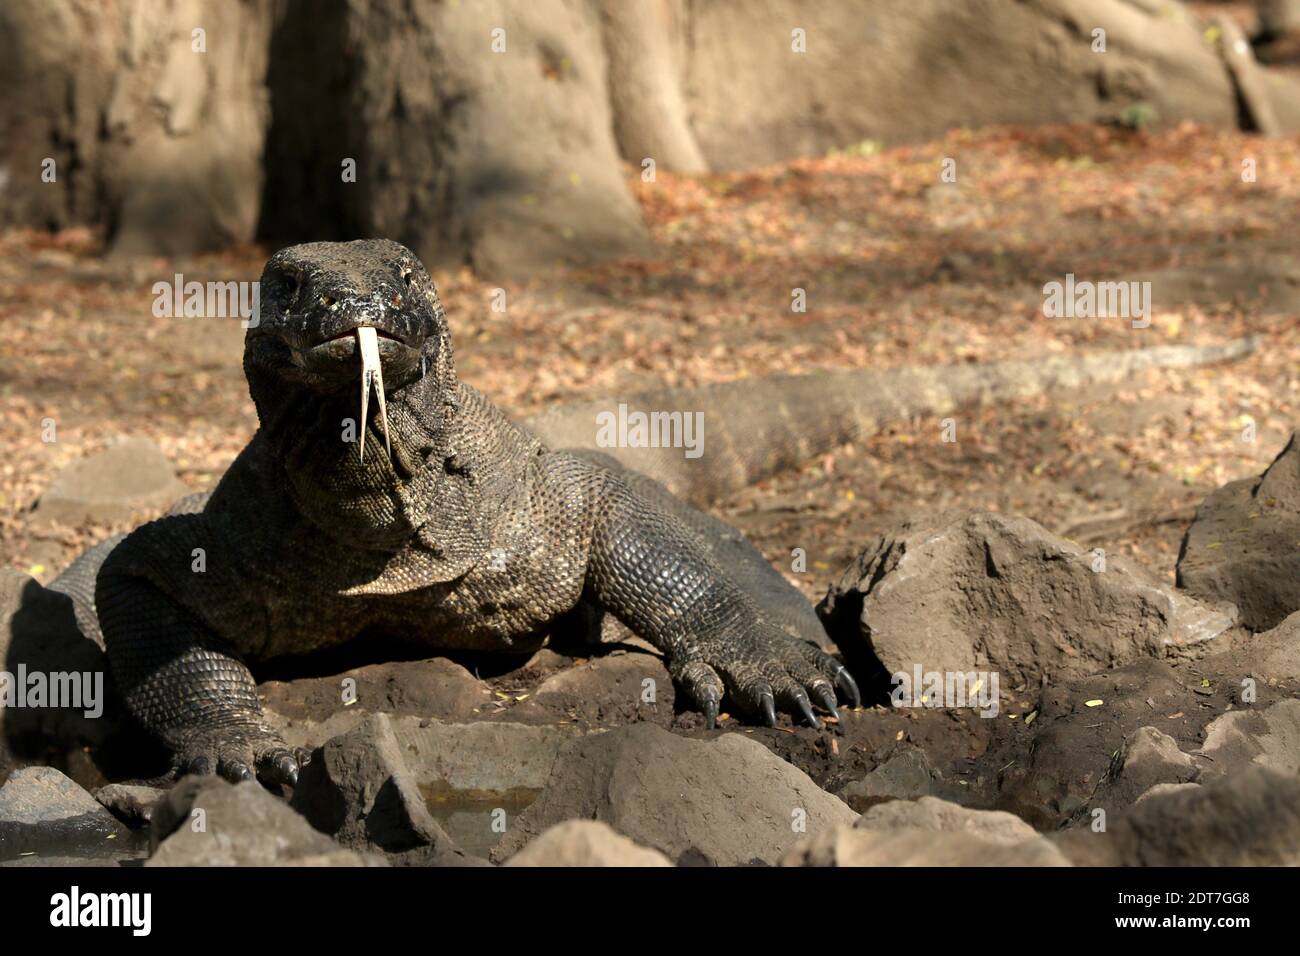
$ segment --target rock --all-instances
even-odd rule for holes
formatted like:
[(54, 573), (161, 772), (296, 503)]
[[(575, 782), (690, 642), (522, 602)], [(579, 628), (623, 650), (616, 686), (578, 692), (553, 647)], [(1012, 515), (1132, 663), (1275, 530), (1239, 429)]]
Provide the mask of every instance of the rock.
[(1276, 628), (1255, 636), (1246, 652), (1251, 661), (1252, 672), (1269, 681), (1300, 682), (1300, 611), (1288, 616)]
[(155, 443), (142, 437), (127, 437), (64, 468), (41, 497), (32, 517), (33, 524), (56, 522), (73, 526), (88, 523), (108, 524), (129, 519), (139, 513), (165, 509), (189, 490), (178, 480), (171, 464)]
[(433, 859), (448, 864), (479, 863), (501, 837), (501, 827), (534, 800), (549, 777), (560, 747), (574, 736), (574, 731), (501, 722), (454, 724), (376, 714), (346, 734), (326, 742), (304, 770), (291, 802), (316, 826), (351, 847), (375, 847), (395, 856), (394, 863)]
[(340, 844), (355, 849), (377, 849), (391, 855), (417, 851), (418, 858), (444, 864), (465, 863), (464, 856), (428, 813), (423, 798), (403, 759), (402, 751), (387, 715), (375, 713), (348, 734), (332, 739), (314, 752), (308, 765), (303, 768), (290, 804), (318, 830), (336, 838)]
[(189, 777), (183, 778), (154, 810), (150, 833), (152, 854), (146, 866), (231, 866), (326, 865), (349, 866), (382, 865), (382, 861), (340, 848), (332, 839), (312, 828), (305, 819), (255, 781), (231, 784), (217, 777)]
[(1102, 564), (1093, 553), (1026, 518), (981, 512), (949, 512), (913, 520), (872, 543), (829, 591), (817, 609), (832, 636), (847, 653), (867, 645), (861, 671), (882, 676), (915, 672), (965, 673), (990, 670), (999, 673), (1002, 687), (1080, 676), (1143, 656), (1163, 657), (1191, 652), (1234, 625), (1231, 610), (1210, 608), (1156, 582), (1145, 571), (1119, 557), (1107, 556)]
[(931, 795), (935, 784), (942, 776), (933, 767), (923, 750), (913, 749), (893, 756), (874, 769), (861, 779), (848, 784), (835, 793), (855, 810), (863, 812), (871, 805), (887, 799), (909, 800), (918, 797)]
[(862, 815), (854, 824), (857, 829), (890, 831), (908, 828), (932, 832), (961, 833), (978, 838), (983, 842), (1001, 845), (1010, 845), (1037, 838), (1037, 832), (1020, 818), (1006, 812), (970, 809), (951, 802), (928, 796), (914, 801), (895, 801), (877, 805)]
[(1130, 733), (1112, 761), (1109, 775), (1090, 804), (1112, 810), (1118, 807), (1131, 805), (1157, 785), (1187, 783), (1196, 779), (1198, 771), (1191, 757), (1182, 751), (1172, 737), (1151, 726), (1144, 726)]
[[(492, 701), (491, 693), (485, 684), (460, 665), (445, 658), (434, 658), (426, 660), (373, 664), (350, 670), (331, 677), (303, 678), (285, 682), (269, 681), (258, 686), (266, 707), (290, 718), (323, 721), (346, 707), (371, 712), (381, 711), (394, 716), (414, 716), (444, 720), (466, 719), (474, 715), (475, 709)], [(355, 704), (344, 704), (345, 681), (349, 692)]]
[(150, 822), (154, 807), (166, 796), (168, 791), (148, 786), (117, 784), (110, 784), (94, 790), (93, 797), (119, 820), (131, 827), (146, 827)]
[(507, 866), (530, 866), (667, 867), (673, 865), (662, 853), (640, 846), (619, 834), (602, 822), (590, 820), (570, 820), (549, 828), (507, 862)]
[(1242, 624), (1257, 632), (1274, 627), (1300, 608), (1300, 444), (1295, 433), (1262, 476), (1231, 482), (1212, 493), (1200, 506), (1183, 540), (1177, 565), (1177, 584), (1191, 595), (1207, 600), (1232, 602), (1238, 607)]
[[(380, 663), (349, 670), (335, 676), (264, 682), (257, 688), (270, 721), (291, 746), (316, 747), (333, 737), (346, 733), (362, 723), (369, 713), (382, 712), (392, 715), (451, 720), (467, 720), (493, 699), (489, 688), (460, 665), (441, 657), (426, 660)], [(345, 681), (352, 681), (346, 688), (354, 703), (348, 704), (344, 700)]]
[(1053, 838), (1061, 850), (1075, 865), (1133, 866), (1300, 866), (1300, 775), (1281, 773), (1263, 766), (1253, 766), (1208, 785), (1187, 787), (1148, 796), (1125, 813), (1109, 816), (1106, 832), (1094, 832), (1087, 828), (1064, 831)]
[(780, 859), (780, 865), (787, 867), (919, 867), (942, 866), (962, 867), (1047, 866), (1059, 867), (1072, 865), (1051, 842), (1040, 836), (1012, 843), (991, 842), (968, 832), (945, 832), (938, 836), (931, 830), (907, 827), (895, 830), (865, 830), (852, 827), (839, 827), (792, 848)]
[(642, 721), (668, 726), (674, 717), (675, 688), (661, 658), (652, 654), (613, 652), (559, 672), (542, 682), (523, 706), (579, 717), (606, 726)]
[(1156, 784), (1137, 798), (1133, 803), (1138, 804), (1145, 800), (1163, 795), (1199, 789), (1201, 784), (1190, 783), (1168, 783)]
[(781, 854), (805, 835), (851, 822), (856, 816), (845, 803), (819, 789), (810, 778), (744, 734), (728, 733), (711, 740), (688, 740), (651, 725), (637, 724), (575, 739), (562, 748), (542, 794), (516, 820), (491, 855), (497, 860), (510, 858), (549, 827), (568, 819), (598, 819), (640, 844), (654, 848), (676, 861), (709, 862), (722, 866), (777, 861)]
[(1257, 765), (1289, 773), (1300, 773), (1300, 700), (1289, 699), (1278, 702), (1266, 708), (1235, 710), (1222, 715), (1211, 722), (1205, 729), (1205, 740), (1198, 754), (1208, 759), (1201, 769), (1201, 778), (1207, 781), (1225, 775), (1238, 773), (1248, 766)]
[(14, 771), (0, 791), (0, 856), (6, 857), (33, 851), (42, 853), (70, 851), (98, 857), (112, 850), (109, 841), (128, 837), (128, 830), (87, 792), (56, 769), (48, 767), (29, 767)]

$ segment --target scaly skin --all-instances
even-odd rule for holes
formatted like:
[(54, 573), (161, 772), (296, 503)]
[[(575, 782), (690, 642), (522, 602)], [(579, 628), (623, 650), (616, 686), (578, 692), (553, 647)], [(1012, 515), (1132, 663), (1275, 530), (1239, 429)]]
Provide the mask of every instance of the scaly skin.
[[(292, 246), (271, 258), (262, 277), (262, 322), (246, 336), (244, 367), (261, 426), (199, 513), (172, 514), (135, 530), (109, 554), (98, 574), (94, 605), (115, 678), (131, 712), (170, 748), (178, 769), (293, 782), (304, 755), (291, 753), (265, 723), (247, 663), (298, 655), (378, 634), (392, 634), (437, 648), (528, 652), (541, 644), (551, 624), (583, 603), (609, 613), (664, 652), (671, 675), (713, 723), (725, 692), (744, 713), (774, 724), (778, 708), (815, 724), (814, 704), (833, 714), (838, 691), (856, 705), (859, 693), (847, 671), (810, 640), (817, 620), (805, 603), (740, 536), (708, 538), (724, 526), (676, 501), (662, 487), (596, 456), (550, 450), (455, 376), (448, 330), (432, 281), (414, 255), (396, 243), (377, 240)], [(379, 329), (392, 457), (373, 417), (360, 429), (366, 455), (344, 439), (345, 421), (357, 418), (360, 363), (354, 330), (363, 325)]]

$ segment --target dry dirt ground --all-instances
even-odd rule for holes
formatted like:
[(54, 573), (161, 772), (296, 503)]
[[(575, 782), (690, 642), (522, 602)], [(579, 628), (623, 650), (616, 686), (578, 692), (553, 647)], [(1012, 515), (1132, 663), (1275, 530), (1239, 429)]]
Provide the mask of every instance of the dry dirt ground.
[[(940, 142), (882, 151), (869, 142), (832, 155), (727, 176), (631, 178), (657, 244), (657, 256), (513, 283), (467, 272), (436, 275), (451, 324), (460, 374), (509, 409), (525, 414), (576, 397), (617, 396), (650, 387), (828, 368), (990, 361), (1168, 343), (1211, 343), (1254, 332), (1264, 343), (1251, 359), (1226, 367), (1150, 373), (1122, 387), (962, 413), (956, 443), (944, 443), (937, 421), (905, 421), (719, 505), (786, 572), (793, 547), (807, 550), (808, 571), (790, 576), (814, 601), (870, 537), (918, 510), (964, 507), (1021, 513), (1089, 545), (1131, 556), (1171, 583), (1179, 540), (1196, 504), (1220, 483), (1261, 472), (1300, 420), (1300, 258), (1295, 255), (1300, 203), (1300, 144), (1187, 127), (1156, 133), (1086, 127), (957, 131)], [(119, 527), (32, 529), (29, 510), (59, 468), (124, 433), (156, 439), (192, 488), (210, 487), (256, 425), (239, 366), (242, 333), (234, 319), (154, 319), (152, 286), (177, 272), (198, 280), (255, 279), (268, 249), (250, 248), (192, 259), (104, 261), (95, 234), (0, 233), (0, 436), (7, 451), (0, 466), (0, 560), (48, 581), (80, 548)], [(805, 730), (755, 731), (823, 783), (859, 773), (896, 741), (940, 748), (950, 757), (997, 758), (999, 729), (961, 715), (884, 713), (839, 736)], [(1153, 281), (1154, 312), (1149, 329), (1135, 329), (1124, 319), (1049, 319), (1042, 316), (1043, 285), (1069, 273), (1081, 279)], [(1168, 732), (1186, 743), (1200, 728), (1177, 720), (1209, 703), (1193, 697), (1170, 703)], [(502, 694), (525, 691), (530, 680), (518, 672), (492, 675)], [(57, 442), (40, 440), (46, 418), (57, 423)], [(1012, 720), (1052, 701), (1027, 698)], [(956, 161), (956, 183), (939, 179), (947, 158)], [(806, 312), (790, 307), (795, 288), (806, 290)], [(695, 715), (680, 714), (675, 724), (690, 732)]]

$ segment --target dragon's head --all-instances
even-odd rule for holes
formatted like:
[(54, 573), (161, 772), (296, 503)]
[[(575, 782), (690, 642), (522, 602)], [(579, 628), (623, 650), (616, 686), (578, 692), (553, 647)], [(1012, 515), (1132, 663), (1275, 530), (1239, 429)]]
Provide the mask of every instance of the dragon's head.
[[(246, 335), (244, 366), (260, 414), (306, 390), (328, 401), (355, 395), (363, 430), (369, 425), (368, 408), (372, 392), (375, 396), (381, 434), (388, 440), (387, 398), (432, 374), (434, 389), (445, 395), (455, 388), (447, 326), (433, 281), (419, 259), (403, 245), (389, 240), (361, 240), (349, 242), (321, 242), (296, 245), (279, 251), (268, 260), (260, 282), (260, 315)], [(358, 454), (364, 456), (364, 441), (358, 443)]]

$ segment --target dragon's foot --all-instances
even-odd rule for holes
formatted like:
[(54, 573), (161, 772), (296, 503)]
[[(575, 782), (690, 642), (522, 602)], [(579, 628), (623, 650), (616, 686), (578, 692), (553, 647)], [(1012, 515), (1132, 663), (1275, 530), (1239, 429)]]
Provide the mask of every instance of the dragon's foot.
[(671, 674), (704, 714), (709, 728), (714, 727), (725, 691), (743, 711), (773, 727), (778, 709), (802, 719), (812, 727), (820, 726), (813, 709), (814, 704), (836, 717), (837, 691), (852, 707), (860, 706), (861, 698), (857, 685), (845, 667), (814, 644), (790, 636), (777, 629), (764, 626), (738, 636), (685, 643), (668, 656)]
[(176, 735), (173, 752), (174, 773), (206, 775), (215, 773), (232, 782), (258, 778), (268, 785), (296, 785), (300, 768), (307, 764), (311, 752), (303, 748), (290, 749), (278, 734), (258, 726), (192, 729)]

